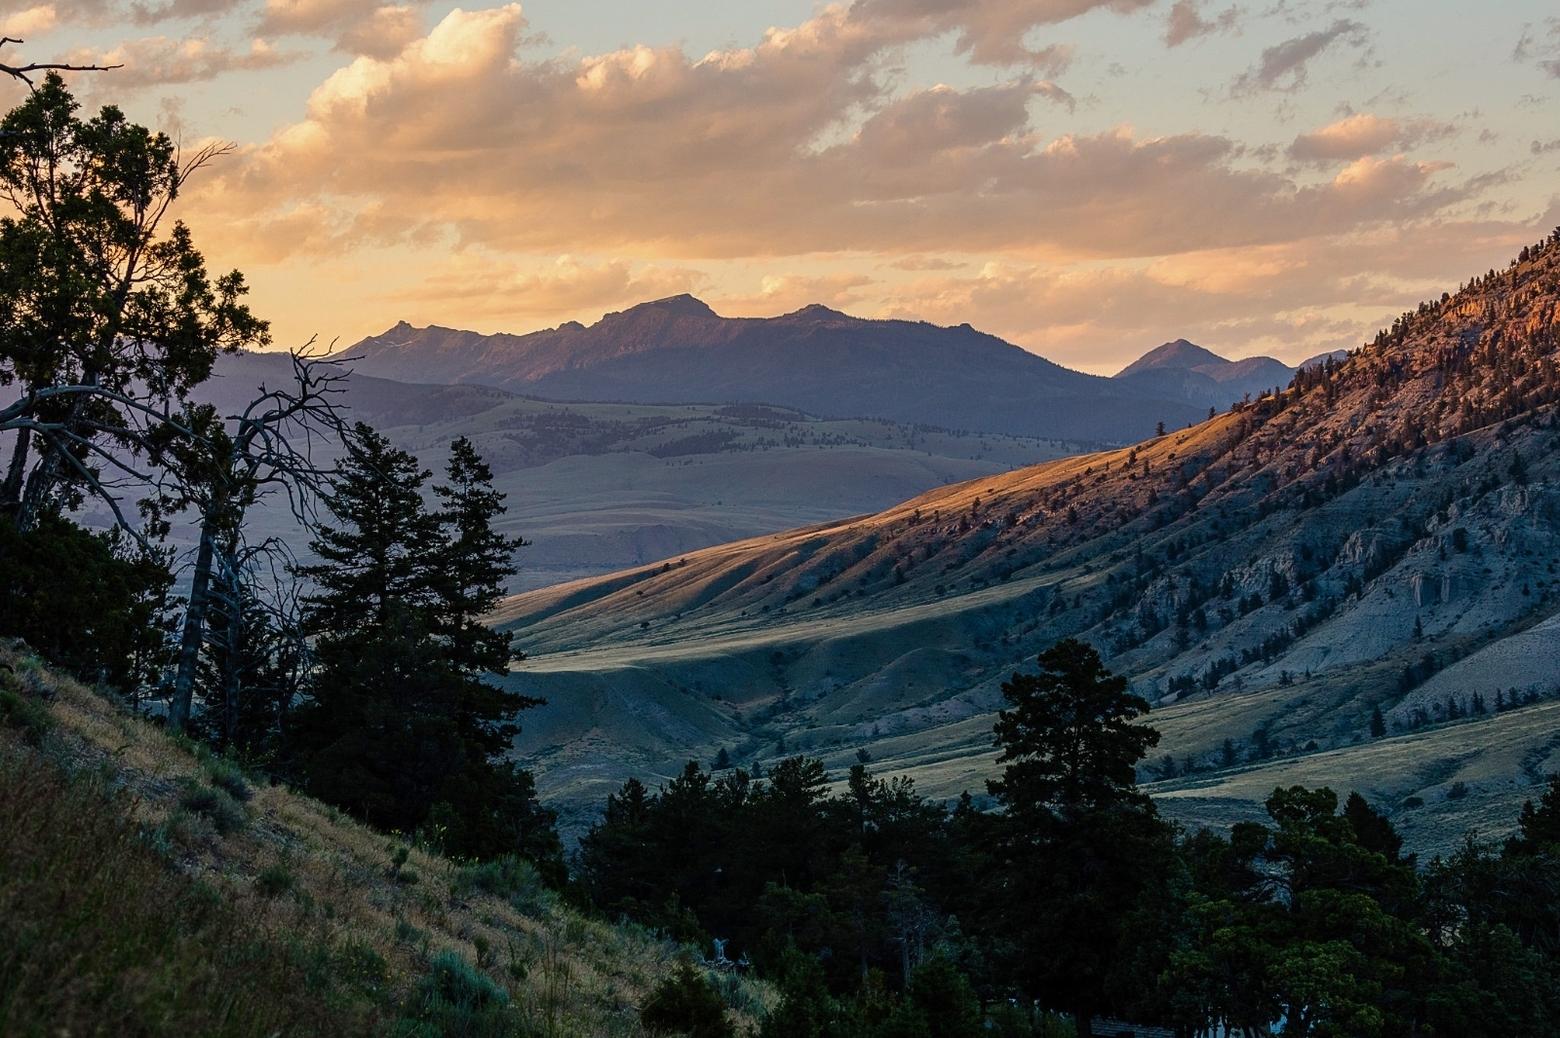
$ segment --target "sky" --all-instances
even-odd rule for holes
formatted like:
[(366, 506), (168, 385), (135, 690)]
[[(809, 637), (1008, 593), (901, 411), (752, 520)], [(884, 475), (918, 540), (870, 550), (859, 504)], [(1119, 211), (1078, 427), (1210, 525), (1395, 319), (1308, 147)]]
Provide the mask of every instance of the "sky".
[(1552, 0), (862, 0), (546, 0), (501, 4), (363, 0), (0, 0), (4, 59), (123, 65), (70, 78), (85, 105), (115, 104), (192, 148), (216, 138), (236, 147), (192, 181), (178, 207), (213, 269), (242, 269), (280, 348), (317, 340), (347, 345), (401, 321), (515, 333), (599, 316), (653, 298), (691, 291), (726, 316), (769, 316), (818, 302), (859, 315), (970, 324), (1075, 368), (1110, 374), (1155, 344), (1183, 336), (1233, 358), (1264, 353), (1290, 361), (1361, 343), (1396, 314), (1506, 260), (1560, 224), (1560, 21)]

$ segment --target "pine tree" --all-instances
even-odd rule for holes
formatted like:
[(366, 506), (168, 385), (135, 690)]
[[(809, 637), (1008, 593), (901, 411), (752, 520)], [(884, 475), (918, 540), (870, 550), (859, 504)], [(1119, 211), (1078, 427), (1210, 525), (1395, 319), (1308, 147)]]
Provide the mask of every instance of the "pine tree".
[[(1107, 670), (1093, 647), (1068, 638), (1041, 655), (1039, 674), (1015, 674), (1001, 689), (1010, 707), (1000, 712), (994, 729), (1004, 775), (987, 786), (1002, 805), (1008, 868), (1004, 889), (1011, 902), (1033, 907), (1008, 922), (1019, 954), (1021, 975), (1031, 994), (1072, 1013), (1079, 1036), (1088, 1036), (1093, 1015), (1109, 1008), (1118, 990), (1112, 978), (1140, 939), (1127, 922), (1135, 907), (1165, 897), (1171, 851), (1170, 832), (1136, 782), (1137, 765), (1160, 738), (1154, 728), (1133, 722), (1150, 708), (1148, 703), (1128, 690), (1127, 680)], [(1120, 909), (1106, 921), (1099, 908), (1107, 903)]]
[(1373, 707), (1370, 722), (1370, 733), (1373, 738), (1380, 738), (1385, 736), (1386, 732), (1386, 725), (1384, 716), (1379, 706)]
[(437, 490), (446, 508), (432, 513), (421, 495), (430, 474), (410, 455), (361, 422), (355, 429), (336, 489), (327, 502), (339, 525), (323, 527), (311, 548), (322, 561), (301, 570), (318, 588), (307, 600), (306, 629), (316, 638), (318, 658), (311, 701), (299, 714), (289, 749), (294, 770), (312, 793), (382, 827), (421, 835), (452, 853), (484, 857), (516, 852), (540, 862), (549, 878), (562, 879), (560, 850), (549, 813), (537, 805), (530, 773), (501, 758), (519, 730), (513, 716), (538, 702), (485, 679), (507, 669), (508, 638), (485, 630), (478, 620), (498, 600), (515, 541), (494, 534), (490, 523), (502, 510), (502, 500), (492, 491), (486, 468), (466, 443), (452, 457), (448, 484)]

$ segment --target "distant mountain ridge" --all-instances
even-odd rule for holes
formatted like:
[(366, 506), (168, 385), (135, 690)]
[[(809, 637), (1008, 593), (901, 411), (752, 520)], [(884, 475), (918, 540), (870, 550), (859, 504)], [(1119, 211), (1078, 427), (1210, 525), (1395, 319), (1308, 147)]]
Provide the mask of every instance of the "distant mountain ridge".
[(1150, 351), (1112, 377), (1116, 381), (1129, 384), (1148, 394), (1183, 399), (1193, 403), (1221, 409), (1246, 396), (1288, 386), (1297, 369), (1270, 357), (1260, 356), (1231, 361), (1183, 338), (1168, 342)]
[(1208, 403), (1175, 390), (1172, 382), (1105, 378), (1068, 369), (965, 324), (947, 328), (923, 322), (856, 318), (818, 304), (772, 318), (725, 318), (691, 295), (680, 295), (608, 314), (590, 327), (575, 322), (523, 335), (478, 333), (434, 326), (419, 328), (403, 323), (348, 348), (360, 373), (405, 381), (485, 384), (553, 400), (647, 403), (767, 403), (797, 408), (824, 417), (867, 417), (965, 430), (1103, 442), (1126, 442), (1147, 435), (1160, 423), (1176, 428), (1205, 416)]

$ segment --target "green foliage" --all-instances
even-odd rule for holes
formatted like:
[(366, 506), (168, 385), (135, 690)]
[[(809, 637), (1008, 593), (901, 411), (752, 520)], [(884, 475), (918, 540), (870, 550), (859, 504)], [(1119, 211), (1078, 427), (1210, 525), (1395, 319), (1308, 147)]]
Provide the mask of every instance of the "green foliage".
[[(0, 121), (0, 188), (10, 204), (0, 224), (0, 385), (18, 385), (20, 426), (29, 430), (15, 446), (0, 494), (0, 507), (30, 530), (41, 516), (78, 505), (91, 466), (104, 464), (94, 442), (134, 428), (132, 412), (173, 404), (208, 376), (218, 353), (269, 341), (267, 327), (242, 304), (247, 287), (237, 271), (212, 279), (184, 224), (161, 225), (186, 180), (212, 152), (190, 162), (169, 137), (133, 123), (112, 106), (85, 120), (61, 76), (52, 72)], [(51, 423), (58, 431), (38, 444), (42, 456), (21, 484), (36, 423)], [(139, 449), (139, 440), (123, 436), (125, 449)], [(72, 385), (89, 392), (57, 392)]]
[(225, 792), (239, 803), (247, 802), (252, 796), (253, 792), (243, 771), (237, 764), (223, 758), (214, 758), (204, 767), (207, 780), (212, 786)]
[(463, 866), (455, 877), (455, 891), (458, 896), (465, 896), (476, 890), (507, 900), (518, 909), (530, 915), (540, 915), (553, 898), (538, 870), (533, 864), (514, 855), (507, 855), (498, 858)]
[(0, 687), (0, 723), (18, 731), (29, 744), (38, 746), (54, 725), (45, 707), (8, 688)]
[(433, 958), (428, 974), (420, 981), (395, 1032), (401, 1038), (503, 1038), (513, 1033), (513, 1021), (507, 993), (490, 978), (479, 972), (458, 954), (446, 951)]
[(689, 1038), (732, 1038), (734, 1030), (726, 1014), (726, 1005), (719, 993), (691, 963), (683, 960), (674, 972), (657, 986), (641, 1010), (641, 1021), (651, 1034), (685, 1035)]
[(129, 549), (117, 535), (91, 533), (63, 518), (45, 517), (25, 535), (11, 521), (0, 516), (0, 559), (4, 560), (5, 579), (0, 580), (0, 632), (23, 639), (33, 651), (83, 680), (104, 682), (131, 691), (151, 681), (166, 657), (161, 627), (165, 597), (172, 580), (164, 560), (145, 557)]
[(191, 813), (208, 819), (219, 834), (226, 835), (239, 831), (248, 824), (248, 815), (243, 805), (224, 789), (189, 783), (178, 798), (180, 807)]
[(284, 866), (274, 863), (262, 870), (257, 876), (255, 881), (256, 887), (264, 897), (269, 899), (279, 897), (292, 891), (296, 883), (295, 876)]
[(562, 882), (563, 865), (552, 814), (539, 806), (530, 774), (502, 758), (518, 730), (515, 713), (539, 702), (488, 680), (508, 667), (507, 639), (484, 628), (478, 620), (496, 603), (515, 543), (492, 534), (490, 523), (502, 506), (470, 444), (456, 444), (447, 485), (437, 489), (447, 506), (437, 513), (426, 509), (420, 492), (429, 474), (412, 458), (365, 425), (358, 424), (329, 505), (339, 525), (322, 528), (312, 547), (322, 562), (302, 570), (319, 588), (308, 601), (307, 630), (318, 639), (312, 701), (296, 718), (288, 751), (292, 769), (311, 793), (385, 829), (410, 833), (448, 854), (482, 857), (516, 853), (537, 862), (551, 881)]

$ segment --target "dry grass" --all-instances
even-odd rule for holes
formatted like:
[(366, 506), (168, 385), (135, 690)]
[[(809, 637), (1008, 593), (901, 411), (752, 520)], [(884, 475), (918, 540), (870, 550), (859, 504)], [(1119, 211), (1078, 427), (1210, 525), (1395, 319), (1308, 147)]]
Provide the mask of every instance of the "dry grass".
[[(43, 704), (53, 724), (39, 751), (26, 745), (17, 726), (0, 726), (0, 761), (16, 761), (24, 753), (54, 761), (61, 775), (98, 776), (91, 781), (123, 791), (113, 802), (179, 885), (209, 889), (247, 940), (308, 948), (326, 973), (339, 974), (359, 962), (370, 990), (333, 996), (349, 1009), (345, 1017), (374, 1030), (407, 1002), (437, 956), (451, 951), (507, 991), (507, 1034), (555, 1036), (641, 1036), (638, 1007), (685, 950), (638, 929), (585, 918), (515, 869), (506, 883), (486, 883), (473, 871), (358, 824), (339, 812), (280, 786), (255, 784), (246, 801), (217, 786), (233, 787), (231, 768), (124, 711), (103, 695), (51, 674), (15, 652), (0, 650), (0, 659), (17, 669), (11, 684), (26, 684), (28, 700)], [(729, 1001), (739, 1025), (750, 1031), (773, 995), (761, 985), (743, 980), (729, 986)], [(12, 962), (0, 976), (0, 1000), (9, 984)], [(310, 1033), (284, 1021), (271, 1031)]]

